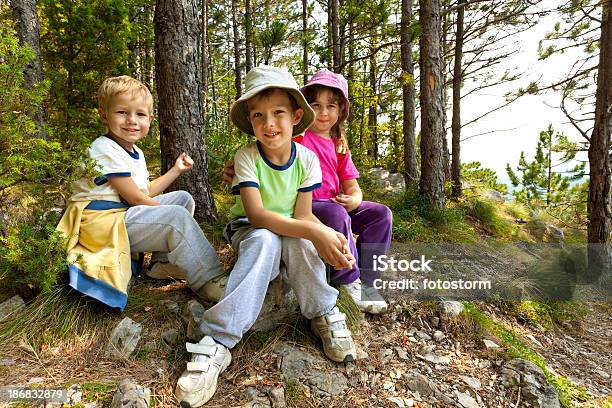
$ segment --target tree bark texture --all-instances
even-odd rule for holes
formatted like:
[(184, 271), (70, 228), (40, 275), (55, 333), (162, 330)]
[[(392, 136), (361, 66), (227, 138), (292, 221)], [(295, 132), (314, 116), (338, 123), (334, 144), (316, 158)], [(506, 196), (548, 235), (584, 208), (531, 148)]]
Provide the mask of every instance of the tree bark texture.
[(201, 51), (201, 67), (202, 89), (203, 113), (206, 118), (208, 110), (208, 64), (209, 66), (208, 57), (208, 0), (202, 0), (201, 3), (202, 16), (201, 33), (202, 38)]
[[(447, 117), (446, 109), (448, 100), (447, 87), (444, 85), (442, 88), (442, 128), (444, 129), (443, 148), (444, 170), (445, 181), (451, 180), (451, 170), (450, 153), (446, 131)], [(447, 62), (446, 58), (448, 51), (448, 42), (447, 40), (450, 22), (449, 21), (449, 17), (447, 13), (441, 14), (441, 20), (442, 28), (440, 40), (441, 42), (441, 72), (443, 84), (447, 83)], [(449, 0), (442, 0), (441, 5), (441, 10), (446, 8), (450, 2)]]
[(612, 124), (612, 18), (612, 2), (603, 2), (603, 10), (601, 31), (599, 63), (597, 81), (595, 120), (588, 153), (590, 173), (588, 200), (588, 255), (589, 273), (586, 280), (591, 282), (597, 280), (603, 272), (610, 273), (611, 260), (610, 255), (610, 179), (611, 175), (610, 164), (608, 159)]
[[(451, 126), (452, 130), (452, 159), (451, 168), (452, 190), (452, 196), (458, 199), (462, 194), (461, 168), (460, 151), (461, 123), (460, 111), (461, 113), (461, 95), (462, 73), (462, 60), (464, 36), (464, 13), (465, 7), (458, 7), (457, 12), (455, 48), (453, 74), (453, 84), (452, 93), (453, 103), (452, 122)], [(466, 0), (459, 0), (458, 6), (462, 6)]]
[(170, 190), (185, 190), (191, 193), (196, 203), (195, 217), (199, 222), (216, 220), (215, 207), (208, 176), (205, 137), (205, 123), (203, 113), (202, 90), (199, 65), (200, 58), (198, 13), (196, 0), (157, 0), (154, 20), (155, 30), (156, 79), (159, 104), (158, 111), (159, 121), (162, 169), (166, 171), (173, 166), (176, 159), (181, 152), (187, 152), (194, 161), (194, 169), (182, 175), (171, 185)]
[(331, 57), (330, 66), (332, 71), (339, 73), (341, 68), (340, 36), (339, 31), (339, 5), (338, 0), (327, 0), (328, 10), (328, 32), (329, 38), (328, 42), (331, 47)]
[(376, 45), (375, 41), (377, 27), (374, 27), (374, 34), (372, 37), (370, 45), (369, 72), (369, 82), (372, 94), (368, 110), (368, 127), (370, 130), (370, 136), (372, 144), (371, 155), (375, 166), (377, 165), (378, 155), (378, 128), (377, 124), (378, 108), (377, 70), (376, 51), (375, 53)]
[(302, 0), (302, 42), (303, 48), (302, 63), (303, 83), (305, 86), (308, 81), (308, 71), (309, 67), (308, 58), (308, 47), (309, 43), (308, 38), (308, 9), (307, 0)]
[(415, 135), (415, 96), (416, 94), (414, 82), (414, 65), (412, 57), (412, 35), (410, 31), (410, 26), (413, 16), (412, 14), (413, 0), (402, 0), (402, 14), (400, 31), (401, 39), (401, 55), (403, 76), (402, 85), (403, 107), (403, 133), (404, 155), (404, 164), (406, 184), (415, 183), (418, 181), (418, 162)]
[(253, 56), (252, 49), (253, 45), (252, 32), (252, 8), (250, 0), (245, 0), (245, 58), (246, 72), (248, 73), (253, 67)]
[(234, 51), (234, 67), (235, 77), (236, 99), (240, 98), (242, 94), (242, 78), (241, 74), (240, 51), (240, 36), (238, 22), (238, 17), (239, 7), (238, 0), (232, 0), (231, 4), (232, 14), (233, 39)]
[[(41, 66), (41, 56), (39, 26), (38, 17), (36, 7), (36, 0), (11, 0), (10, 5), (16, 25), (16, 29), (19, 40), (22, 46), (28, 45), (35, 53), (35, 58), (26, 65), (24, 69), (24, 87), (31, 88), (44, 79)], [(48, 115), (44, 105), (31, 116), (38, 129), (42, 131), (43, 127), (48, 121)]]
[(429, 200), (431, 204), (440, 209), (444, 208), (445, 204), (444, 182), (445, 178), (444, 171), (443, 144), (444, 135), (442, 89), (444, 85), (442, 81), (442, 59), (440, 45), (440, 0), (422, 0), (420, 4), (419, 13), (422, 29), (422, 33), (420, 37), (420, 93), (421, 119), (421, 165), (420, 192)]

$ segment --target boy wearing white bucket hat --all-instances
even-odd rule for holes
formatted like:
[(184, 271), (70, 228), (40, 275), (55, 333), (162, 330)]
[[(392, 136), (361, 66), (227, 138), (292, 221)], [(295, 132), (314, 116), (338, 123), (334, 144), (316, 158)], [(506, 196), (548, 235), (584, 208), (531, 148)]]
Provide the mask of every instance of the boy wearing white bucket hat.
[(210, 399), (215, 392), (219, 374), (225, 370), (231, 361), (229, 349), (233, 348), (255, 321), (261, 309), (269, 283), (282, 272), (283, 277), (295, 292), (302, 314), (311, 321), (311, 327), (315, 334), (322, 339), (324, 352), (334, 362), (351, 362), (356, 356), (354, 342), (345, 322), (345, 317), (336, 306), (338, 291), (327, 284), (324, 265), (319, 254), (329, 263), (338, 268), (350, 267), (354, 261), (347, 248), (347, 240), (343, 235), (320, 223), (311, 213), (312, 191), (321, 185), (320, 163), (314, 153), (291, 140), (293, 136), (302, 132), (310, 126), (314, 119), (314, 112), (303, 97), (295, 80), (287, 70), (262, 65), (250, 71), (245, 78), (245, 94), (233, 104), (230, 114), (232, 121), (240, 130), (256, 137), (256, 141), (239, 150), (235, 156), (235, 174), (231, 191), (238, 196), (235, 204), (230, 211), (234, 218), (226, 227), (224, 235), (238, 253), (238, 259), (230, 275), (224, 295), (219, 302), (204, 313), (200, 327), (205, 336), (198, 344), (187, 344), (187, 350), (193, 353), (192, 359), (178, 381), (176, 394), (183, 407), (198, 407)]

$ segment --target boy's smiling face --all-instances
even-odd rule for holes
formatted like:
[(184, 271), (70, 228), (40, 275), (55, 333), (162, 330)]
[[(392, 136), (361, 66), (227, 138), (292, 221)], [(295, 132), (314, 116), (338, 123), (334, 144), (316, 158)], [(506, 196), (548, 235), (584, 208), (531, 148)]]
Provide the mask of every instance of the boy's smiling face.
[(153, 118), (150, 112), (151, 102), (142, 96), (133, 96), (129, 93), (120, 93), (111, 98), (106, 108), (100, 110), (101, 119), (107, 124), (110, 134), (116, 142), (129, 151), (133, 151), (133, 147), (136, 142), (147, 135)]
[(274, 89), (270, 94), (264, 95), (257, 95), (247, 101), (248, 111), (248, 117), (253, 129), (255, 136), (262, 146), (267, 156), (271, 156), (282, 157), (286, 152), (290, 152), (291, 140), (293, 133), (293, 127), (300, 122), (304, 111), (301, 108), (293, 109), (289, 94), (285, 90), (279, 89)]

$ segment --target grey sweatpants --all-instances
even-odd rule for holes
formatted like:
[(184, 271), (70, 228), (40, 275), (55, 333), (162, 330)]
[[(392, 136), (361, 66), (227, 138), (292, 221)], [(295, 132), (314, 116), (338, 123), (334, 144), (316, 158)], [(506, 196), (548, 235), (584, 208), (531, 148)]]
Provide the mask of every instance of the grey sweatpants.
[(328, 313), (335, 305), (338, 294), (337, 290), (327, 284), (325, 267), (312, 243), (307, 240), (278, 235), (266, 229), (252, 227), (245, 217), (231, 221), (226, 227), (225, 234), (238, 254), (238, 259), (230, 274), (224, 295), (219, 302), (204, 313), (200, 327), (203, 333), (212, 337), (218, 342), (232, 349), (240, 340), (245, 332), (249, 330), (260, 313), (269, 283), (280, 274), (281, 266), (284, 270), (283, 277), (295, 292), (302, 314), (309, 319)]
[(153, 252), (153, 259), (160, 260), (166, 260), (186, 271), (188, 284), (195, 292), (199, 289), (208, 281), (224, 272), (221, 264), (214, 249), (207, 240), (193, 216), (195, 208), (195, 203), (191, 195), (184, 191), (175, 191), (152, 198), (159, 202), (161, 206), (148, 206), (144, 205), (131, 207), (126, 212), (125, 223), (132, 252)]

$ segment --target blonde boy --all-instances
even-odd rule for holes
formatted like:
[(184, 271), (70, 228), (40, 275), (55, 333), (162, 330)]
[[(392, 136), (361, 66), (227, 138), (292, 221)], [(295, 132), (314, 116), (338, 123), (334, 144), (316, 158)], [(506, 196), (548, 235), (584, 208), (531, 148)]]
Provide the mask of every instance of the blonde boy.
[(283, 271), (283, 276), (295, 292), (302, 314), (311, 321), (311, 327), (315, 334), (322, 339), (324, 352), (332, 361), (347, 362), (355, 358), (355, 347), (343, 315), (336, 306), (338, 291), (327, 284), (324, 264), (319, 257), (318, 252), (331, 264), (338, 267), (350, 267), (352, 258), (345, 254), (346, 238), (318, 222), (311, 212), (312, 191), (321, 185), (320, 165), (314, 153), (291, 141), (292, 136), (305, 130), (313, 121), (314, 113), (303, 97), (294, 79), (287, 70), (266, 66), (252, 69), (245, 78), (245, 93), (231, 108), (231, 120), (241, 131), (255, 136), (257, 141), (239, 150), (235, 156), (235, 175), (232, 191), (239, 196), (230, 211), (234, 219), (226, 226), (225, 235), (239, 255), (228, 281), (224, 296), (219, 302), (205, 312), (200, 327), (205, 336), (198, 344), (187, 344), (187, 350), (194, 355), (178, 381), (176, 393), (182, 407), (199, 407), (211, 398), (216, 389), (219, 374), (227, 368), (231, 361), (229, 349), (233, 348), (255, 321), (261, 309), (269, 283)]
[[(149, 174), (143, 152), (135, 144), (147, 135), (152, 121), (152, 95), (146, 86), (128, 75), (105, 79), (98, 91), (99, 113), (108, 130), (107, 134), (96, 139), (88, 149), (88, 154), (96, 163), (102, 175), (92, 180), (81, 180), (75, 183), (71, 204), (62, 221), (67, 222), (72, 213), (72, 221), (76, 221), (80, 245), (76, 244), (77, 249), (85, 258), (85, 262), (75, 261), (69, 267), (70, 283), (72, 287), (113, 307), (124, 308), (127, 301), (126, 283), (129, 279), (125, 263), (121, 261), (122, 249), (118, 256), (104, 256), (123, 243), (108, 242), (109, 237), (126, 236), (130, 252), (153, 252), (154, 265), (149, 272), (150, 276), (161, 278), (172, 277), (186, 279), (190, 287), (201, 296), (206, 297), (212, 286), (205, 284), (223, 275), (223, 269), (214, 250), (208, 242), (193, 217), (195, 203), (190, 194), (182, 190), (160, 195), (175, 179), (193, 167), (193, 161), (185, 152), (180, 155), (171, 169), (159, 178), (149, 181)], [(103, 220), (98, 228), (86, 229), (97, 220)], [(92, 242), (101, 246), (100, 251), (91, 252)], [(110, 215), (119, 218), (111, 223), (104, 221)]]

